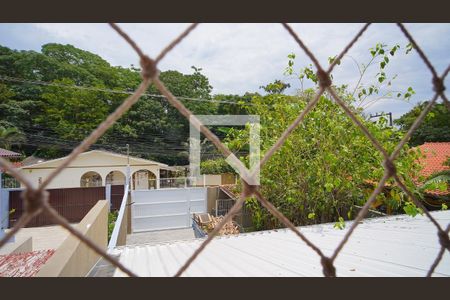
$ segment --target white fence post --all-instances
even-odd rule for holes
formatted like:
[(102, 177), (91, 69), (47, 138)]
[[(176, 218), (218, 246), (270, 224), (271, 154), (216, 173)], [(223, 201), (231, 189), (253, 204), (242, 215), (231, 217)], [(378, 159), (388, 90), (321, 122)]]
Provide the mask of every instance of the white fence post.
[(105, 189), (105, 196), (107, 201), (108, 201), (109, 204), (109, 208), (110, 212), (112, 208), (111, 195), (111, 184), (106, 184)]
[[(108, 249), (111, 249), (117, 246), (117, 243), (119, 236), (121, 225), (123, 221), (125, 213), (128, 198), (130, 190), (128, 185), (127, 184), (124, 188), (124, 195), (121, 201), (121, 203), (117, 218), (114, 227), (110, 240), (108, 244)], [(131, 227), (132, 225), (132, 219), (131, 221)]]

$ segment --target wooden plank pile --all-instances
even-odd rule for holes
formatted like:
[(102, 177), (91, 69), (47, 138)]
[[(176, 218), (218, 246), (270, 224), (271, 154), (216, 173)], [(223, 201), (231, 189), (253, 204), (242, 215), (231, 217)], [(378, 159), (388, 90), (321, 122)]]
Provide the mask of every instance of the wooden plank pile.
[[(228, 221), (222, 228), (219, 232), (219, 235), (224, 235), (239, 234), (239, 228), (234, 221)], [(205, 229), (207, 232), (211, 232), (223, 219), (225, 217), (221, 216), (217, 217), (211, 216), (212, 221), (210, 223), (206, 224), (205, 225)]]

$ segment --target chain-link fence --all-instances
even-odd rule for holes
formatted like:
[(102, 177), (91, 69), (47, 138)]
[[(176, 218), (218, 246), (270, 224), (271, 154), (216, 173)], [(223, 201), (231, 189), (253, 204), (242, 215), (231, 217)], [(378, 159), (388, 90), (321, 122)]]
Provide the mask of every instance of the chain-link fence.
[[(444, 79), (450, 71), (450, 65), (442, 75), (438, 74), (423, 51), (403, 24), (396, 24), (416, 50), (431, 73), (434, 95), (394, 150), (389, 154), (340, 98), (332, 86), (330, 75), (336, 65), (364, 33), (371, 24), (366, 24), (362, 28), (325, 71), (314, 55), (297, 34), (288, 24), (281, 24), (285, 29), (312, 61), (316, 69), (319, 86), (317, 93), (301, 113), (284, 132), (274, 145), (267, 151), (261, 160), (259, 166), (250, 174), (241, 178), (242, 186), (242, 192), (239, 198), (220, 223), (208, 236), (199, 247), (178, 271), (174, 276), (181, 276), (184, 272), (201, 253), (226, 223), (230, 221), (241, 209), (245, 199), (253, 196), (279, 220), (290, 229), (314, 251), (320, 256), (323, 274), (328, 277), (336, 277), (335, 260), (358, 225), (367, 213), (371, 205), (382, 190), (388, 179), (393, 178), (397, 184), (424, 213), (436, 227), (439, 241), (441, 248), (427, 275), (431, 276), (446, 250), (450, 252), (450, 242), (449, 238), (450, 224), (445, 228), (441, 227), (418, 199), (405, 185), (397, 174), (394, 162), (402, 148), (436, 102), (440, 96), (450, 111), (450, 103), (445, 94)], [(384, 174), (378, 183), (375, 189), (334, 251), (331, 256), (327, 256), (314, 244), (310, 241), (274, 206), (261, 194), (259, 186), (249, 185), (249, 178), (254, 178), (259, 170), (280, 147), (304, 119), (307, 113), (313, 109), (318, 102), (321, 95), (325, 92), (329, 93), (334, 100), (384, 157)], [(164, 57), (196, 28), (199, 24), (192, 24), (166, 47), (161, 52), (156, 58), (151, 58), (144, 53), (131, 37), (115, 24), (110, 24), (113, 29), (132, 47), (139, 57), (142, 70), (142, 82), (134, 93), (130, 96), (111, 114), (82, 142), (71, 153), (50, 175), (37, 189), (7, 161), (0, 158), (0, 167), (4, 168), (13, 176), (23, 183), (26, 188), (22, 195), (25, 212), (10, 231), (0, 241), (0, 248), (35, 216), (43, 212), (49, 213), (56, 223), (62, 226), (97, 253), (118, 268), (130, 276), (137, 276), (122, 264), (71, 226), (67, 220), (59, 215), (49, 203), (49, 196), (45, 189), (53, 179), (79, 155), (95, 143), (145, 92), (152, 83), (167, 100), (173, 106), (198, 130), (219, 149), (224, 156), (234, 162), (242, 174), (247, 174), (245, 167), (233, 153), (180, 102), (165, 86), (160, 80), (157, 66)]]

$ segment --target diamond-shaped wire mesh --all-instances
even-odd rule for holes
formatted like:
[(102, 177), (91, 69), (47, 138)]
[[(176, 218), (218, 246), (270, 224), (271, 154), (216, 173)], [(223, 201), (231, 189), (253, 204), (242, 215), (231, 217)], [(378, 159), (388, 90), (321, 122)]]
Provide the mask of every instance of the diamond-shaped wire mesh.
[[(398, 185), (425, 214), (436, 227), (441, 248), (435, 260), (428, 271), (427, 276), (431, 276), (446, 251), (450, 251), (450, 243), (449, 239), (450, 223), (444, 230), (410, 190), (403, 183), (397, 174), (394, 162), (402, 148), (440, 97), (450, 111), (450, 103), (444, 93), (444, 80), (450, 70), (450, 65), (440, 77), (432, 64), (404, 25), (399, 23), (397, 25), (416, 50), (432, 74), (432, 80), (434, 96), (390, 155), (388, 153), (341, 99), (333, 89), (330, 75), (336, 64), (350, 49), (364, 33), (371, 24), (366, 24), (362, 28), (337, 57), (327, 70), (324, 70), (314, 55), (291, 27), (287, 24), (282, 24), (285, 29), (292, 37), (315, 65), (319, 82), (319, 88), (314, 98), (308, 104), (302, 112), (283, 133), (274, 145), (266, 152), (259, 165), (251, 175), (254, 176), (259, 170), (282, 145), (289, 136), (304, 119), (307, 113), (315, 107), (324, 92), (328, 92), (334, 100), (384, 157), (384, 167), (385, 171), (377, 186), (359, 212), (354, 221), (330, 257), (325, 256), (321, 250), (304, 236), (287, 218), (260, 193), (259, 186), (251, 186), (241, 177), (242, 192), (238, 200), (228, 213), (178, 271), (174, 276), (181, 276), (184, 272), (218, 233), (224, 225), (228, 222), (240, 211), (245, 200), (249, 197), (253, 196), (278, 219), (320, 256), (324, 276), (335, 277), (336, 271), (334, 261), (360, 222), (364, 217), (377, 196), (383, 189), (388, 179), (393, 178)], [(68, 221), (49, 205), (48, 194), (45, 189), (53, 179), (79, 155), (86, 150), (94, 143), (135, 103), (152, 83), (168, 101), (172, 105), (194, 126), (221, 151), (223, 155), (236, 161), (241, 174), (245, 174), (245, 167), (226, 146), (187, 109), (165, 86), (159, 79), (158, 63), (174, 48), (196, 28), (198, 24), (194, 23), (183, 32), (167, 46), (161, 52), (155, 59), (148, 57), (127, 33), (114, 23), (109, 25), (132, 47), (139, 57), (142, 70), (142, 82), (134, 93), (130, 96), (111, 114), (78, 146), (71, 153), (50, 175), (38, 188), (34, 188), (26, 178), (15, 170), (13, 165), (0, 157), (0, 165), (13, 176), (24, 184), (26, 188), (22, 195), (24, 202), (25, 212), (10, 231), (0, 241), (0, 248), (35, 216), (43, 212), (49, 213), (56, 223), (62, 226), (106, 260), (125, 273), (130, 276), (137, 276), (117, 260), (70, 225)]]

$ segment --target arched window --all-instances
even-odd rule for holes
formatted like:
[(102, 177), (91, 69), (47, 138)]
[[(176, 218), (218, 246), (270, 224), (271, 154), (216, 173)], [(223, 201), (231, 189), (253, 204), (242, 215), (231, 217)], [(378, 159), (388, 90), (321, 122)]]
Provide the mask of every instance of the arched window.
[(111, 171), (106, 177), (106, 183), (104, 184), (119, 185), (124, 185), (125, 183), (125, 175), (120, 171)]
[(92, 171), (86, 173), (81, 177), (80, 184), (81, 187), (97, 187), (102, 186), (102, 179), (101, 175), (96, 172)]
[(135, 172), (134, 172), (132, 176), (132, 181), (134, 190), (145, 189), (156, 189), (157, 186), (156, 181), (156, 176), (155, 174), (148, 170), (139, 170)]

